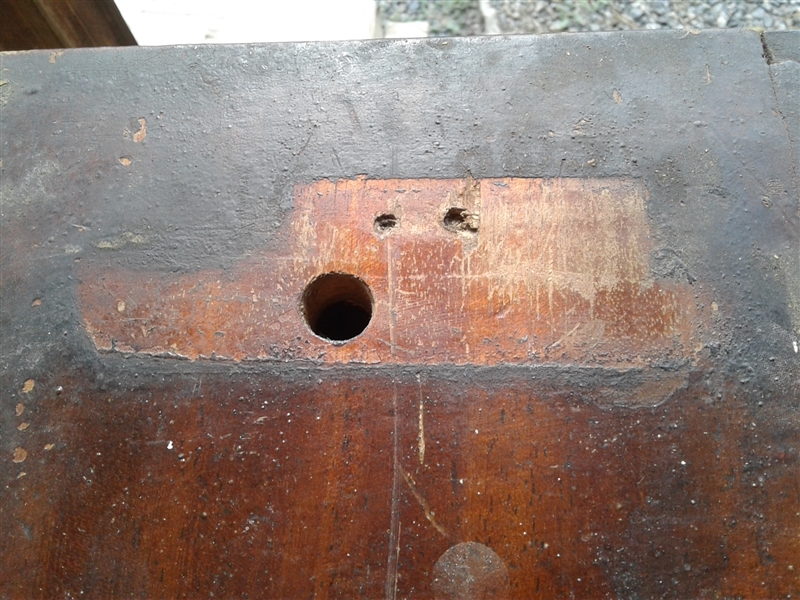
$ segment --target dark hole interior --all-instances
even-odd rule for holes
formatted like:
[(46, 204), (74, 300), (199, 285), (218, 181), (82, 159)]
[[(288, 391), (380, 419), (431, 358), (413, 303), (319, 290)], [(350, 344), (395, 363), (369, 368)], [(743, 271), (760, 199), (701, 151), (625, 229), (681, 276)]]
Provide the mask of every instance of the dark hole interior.
[(357, 336), (366, 329), (371, 317), (370, 313), (363, 308), (345, 301), (338, 301), (324, 308), (318, 316), (314, 330), (317, 335), (335, 341), (343, 341), (351, 339)]
[(360, 279), (347, 273), (327, 273), (316, 278), (307, 286), (303, 298), (303, 312), (309, 327), (316, 335), (334, 342), (343, 342), (355, 338), (365, 330), (371, 320), (373, 300), (369, 287)]
[(384, 233), (397, 226), (398, 220), (396, 216), (392, 214), (383, 214), (376, 217), (374, 222), (375, 230), (379, 233)]
[(464, 226), (466, 219), (466, 209), (462, 208), (450, 208), (444, 216), (444, 225), (453, 228), (459, 228)]
[(469, 212), (465, 208), (453, 207), (445, 213), (443, 220), (443, 224), (446, 229), (457, 232), (461, 231), (474, 233), (478, 230)]

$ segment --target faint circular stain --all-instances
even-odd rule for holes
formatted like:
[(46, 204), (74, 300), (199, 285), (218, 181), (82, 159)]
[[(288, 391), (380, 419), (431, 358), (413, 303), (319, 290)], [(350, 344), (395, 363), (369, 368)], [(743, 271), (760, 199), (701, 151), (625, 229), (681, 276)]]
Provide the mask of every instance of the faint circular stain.
[(433, 570), (432, 589), (436, 600), (506, 600), (509, 596), (509, 584), (507, 568), (501, 558), (490, 547), (474, 542), (467, 542), (451, 546), (437, 561)]

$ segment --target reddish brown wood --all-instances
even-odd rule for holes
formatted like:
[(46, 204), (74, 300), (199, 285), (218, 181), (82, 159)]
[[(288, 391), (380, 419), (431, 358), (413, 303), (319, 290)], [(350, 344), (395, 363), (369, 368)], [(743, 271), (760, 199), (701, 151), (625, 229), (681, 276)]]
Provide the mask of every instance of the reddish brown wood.
[(436, 562), (453, 545), (471, 541), (492, 548), (508, 570), (510, 598), (529, 598), (532, 590), (542, 596), (611, 597), (631, 577), (649, 590), (669, 589), (686, 598), (712, 588), (722, 597), (776, 597), (798, 585), (793, 566), (800, 550), (794, 523), (799, 486), (790, 416), (773, 409), (753, 414), (742, 402), (734, 385), (720, 390), (728, 401), (696, 401), (714, 391), (697, 379), (661, 408), (609, 411), (518, 374), (464, 384), (425, 372), (393, 381), (376, 373), (354, 376), (335, 371), (310, 373), (303, 384), (290, 376), (166, 375), (160, 384), (136, 389), (133, 366), (130, 384), (86, 394), (87, 372), (40, 382), (22, 401), (27, 407), (18, 420), (30, 423), (23, 441), (29, 455), (19, 466), (26, 475), (9, 484), (16, 494), (13, 534), (37, 540), (36, 546), (4, 547), (6, 593), (11, 597), (51, 597), (66, 589), (82, 589), (91, 597), (196, 597), (209, 590), (226, 597), (384, 597), (387, 584), (397, 585), (397, 597), (430, 597)]
[[(324, 362), (471, 364), (537, 364), (557, 362), (616, 367), (640, 367), (669, 357), (691, 359), (699, 349), (696, 334), (702, 317), (697, 315), (690, 285), (653, 280), (647, 261), (653, 246), (645, 211), (646, 192), (640, 183), (623, 179), (511, 179), (476, 180), (356, 180), (322, 181), (295, 189), (295, 211), (284, 236), (265, 250), (242, 261), (232, 272), (211, 271), (179, 276), (141, 272), (83, 270), (80, 293), (84, 320), (99, 350), (181, 357), (249, 360), (281, 357), (308, 358)], [(338, 348), (310, 334), (299, 308), (304, 288), (317, 275), (328, 272), (353, 273), (371, 287), (376, 308), (366, 335)], [(118, 237), (101, 242), (98, 247), (147, 242), (141, 234), (140, 239)], [(449, 211), (464, 211), (471, 223), (447, 224)], [(395, 218), (394, 227), (376, 230), (375, 220), (383, 215)]]

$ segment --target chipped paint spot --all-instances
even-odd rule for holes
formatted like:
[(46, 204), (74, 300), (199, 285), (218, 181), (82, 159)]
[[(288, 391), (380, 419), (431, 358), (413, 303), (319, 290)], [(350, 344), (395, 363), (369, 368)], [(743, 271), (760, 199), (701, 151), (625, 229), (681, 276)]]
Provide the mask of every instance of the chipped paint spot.
[(117, 311), (121, 313), (125, 311), (126, 307), (126, 303), (124, 301), (120, 300), (117, 304)]
[(17, 416), (21, 416), (25, 410), (25, 406), (21, 403), (17, 403), (15, 410), (16, 417)]
[(20, 447), (16, 447), (14, 451), (13, 458), (13, 463), (20, 463), (26, 460), (28, 454), (27, 451)]
[(22, 389), (22, 393), (29, 393), (34, 389), (35, 385), (35, 381), (33, 379), (29, 379), (24, 382)]
[(614, 102), (618, 104), (622, 104), (622, 97), (619, 91), (615, 89), (614, 89), (612, 94)]
[(42, 300), (38, 298), (36, 299), (34, 299), (31, 305), (32, 307), (36, 307), (41, 306), (42, 302)]
[(27, 475), (27, 473), (23, 471), (18, 474), (16, 479), (19, 479)]
[(711, 308), (713, 312), (717, 312), (718, 310), (718, 305), (716, 302), (712, 302), (711, 304)]
[(130, 166), (132, 163), (132, 159), (127, 156), (123, 156), (119, 158), (119, 162), (124, 166)]
[(146, 122), (145, 118), (139, 118), (138, 121), (140, 128), (137, 132), (133, 133), (132, 139), (136, 143), (140, 142), (145, 139), (146, 135), (147, 135)]
[(49, 59), (49, 63), (51, 64), (55, 64), (58, 58), (64, 55), (64, 51), (62, 50), (59, 50), (51, 52)]
[(44, 446), (44, 450), (49, 451), (53, 449), (54, 448), (54, 444), (50, 443)]
[(111, 250), (119, 250), (130, 244), (133, 245), (142, 245), (148, 243), (148, 238), (144, 235), (131, 232), (125, 232), (118, 236), (101, 240), (93, 244), (94, 247), (98, 249)]
[(18, 426), (18, 430), (23, 431), (27, 429), (30, 425), (31, 424), (27, 422), (23, 422)]

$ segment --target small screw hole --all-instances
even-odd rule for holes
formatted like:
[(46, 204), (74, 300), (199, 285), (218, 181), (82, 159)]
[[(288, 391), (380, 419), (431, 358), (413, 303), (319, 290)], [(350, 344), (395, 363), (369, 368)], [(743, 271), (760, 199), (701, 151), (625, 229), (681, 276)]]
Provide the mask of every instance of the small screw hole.
[(443, 224), (446, 229), (458, 232), (458, 231), (477, 232), (477, 226), (473, 215), (464, 208), (452, 207), (446, 213), (443, 219)]
[(372, 318), (373, 298), (368, 286), (359, 278), (350, 274), (333, 272), (321, 275), (312, 280), (305, 289), (302, 300), (302, 311), (308, 326), (315, 335), (335, 343), (343, 343), (355, 338), (365, 330)]
[(381, 214), (375, 218), (374, 227), (377, 234), (385, 234), (398, 225), (399, 219), (393, 214)]

